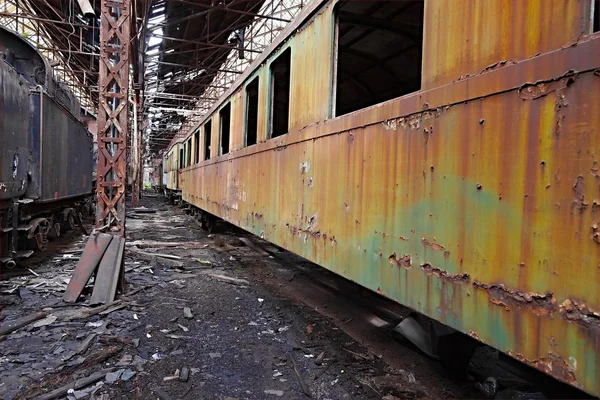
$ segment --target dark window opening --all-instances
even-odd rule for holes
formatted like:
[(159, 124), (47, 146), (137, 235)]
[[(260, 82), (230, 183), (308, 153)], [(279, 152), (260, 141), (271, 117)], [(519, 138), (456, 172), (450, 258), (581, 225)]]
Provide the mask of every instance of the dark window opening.
[(229, 152), (230, 140), (230, 126), (231, 108), (231, 104), (229, 103), (219, 111), (220, 119), (220, 143), (221, 141), (220, 150), (220, 154), (226, 154)]
[(199, 143), (200, 139), (200, 131), (199, 129), (195, 132), (194, 137), (194, 150), (195, 148), (194, 155), (194, 159), (195, 159), (194, 163), (198, 163), (200, 159), (200, 155), (199, 153), (200, 147)]
[(184, 166), (184, 150), (182, 147), (179, 152), (179, 169), (182, 169)]
[(204, 160), (206, 160), (210, 159), (211, 141), (211, 120), (204, 125)]
[(593, 32), (600, 32), (600, 0), (596, 0), (592, 3), (593, 11)]
[(336, 11), (336, 62), (334, 76), (334, 115), (339, 116), (417, 91), (421, 88), (421, 79), (424, 9), (424, 1), (349, 1), (342, 4)]
[(259, 78), (256, 78), (246, 86), (246, 146), (250, 146), (257, 143), (258, 119), (258, 104), (259, 82)]
[(188, 168), (191, 164), (191, 154), (192, 148), (191, 144), (191, 140), (192, 139), (188, 140), (186, 146), (187, 146), (186, 159), (186, 166), (188, 166)]
[(290, 89), (291, 51), (288, 47), (271, 65), (271, 137), (276, 137), (288, 133), (289, 121)]

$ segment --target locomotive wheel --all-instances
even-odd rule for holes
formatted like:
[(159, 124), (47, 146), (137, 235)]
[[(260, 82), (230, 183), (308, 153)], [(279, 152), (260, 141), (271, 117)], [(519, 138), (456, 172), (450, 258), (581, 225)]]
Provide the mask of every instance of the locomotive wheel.
[(49, 240), (54, 240), (60, 237), (61, 228), (60, 223), (55, 222), (49, 229), (48, 231), (48, 235), (47, 235)]
[(28, 233), (29, 245), (30, 249), (37, 251), (43, 251), (45, 248), (48, 241), (48, 233), (50, 229), (49, 221), (44, 220), (39, 223)]
[(75, 215), (74, 210), (71, 209), (68, 211), (63, 212), (63, 221), (61, 225), (61, 230), (64, 231), (68, 231), (73, 230), (76, 226)]

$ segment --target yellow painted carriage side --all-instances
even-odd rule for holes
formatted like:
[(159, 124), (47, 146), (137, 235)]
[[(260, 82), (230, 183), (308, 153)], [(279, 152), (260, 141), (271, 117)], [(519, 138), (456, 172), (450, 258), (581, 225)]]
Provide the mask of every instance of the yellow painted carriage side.
[[(184, 200), (363, 285), (491, 345), (555, 377), (600, 396), (600, 288), (600, 188), (597, 157), (600, 151), (600, 36), (589, 36), (589, 8), (581, 1), (567, 0), (552, 8), (544, 0), (529, 0), (526, 7), (506, 1), (515, 7), (508, 14), (487, 2), (426, 1), (422, 91), (330, 120), (331, 94), (333, 3), (324, 7), (284, 44), (292, 48), (290, 133), (268, 141), (269, 66), (283, 48), (273, 53), (251, 76), (260, 76), (258, 144), (244, 149), (244, 84), (232, 93), (232, 152), (218, 157), (219, 112), (212, 113), (212, 158), (185, 169)], [(561, 29), (533, 34), (526, 30), (505, 29), (507, 16), (527, 27), (552, 22)], [(473, 50), (474, 37), (489, 31), (488, 26), (502, 26), (499, 32)], [(484, 68), (508, 58), (515, 62)]]

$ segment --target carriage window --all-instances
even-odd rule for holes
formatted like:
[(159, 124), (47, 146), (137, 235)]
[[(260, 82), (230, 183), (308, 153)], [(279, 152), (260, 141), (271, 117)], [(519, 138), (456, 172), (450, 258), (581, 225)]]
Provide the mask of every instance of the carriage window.
[(258, 101), (259, 81), (258, 77), (246, 86), (246, 146), (250, 146), (257, 143), (258, 117)]
[(289, 116), (290, 94), (290, 80), (291, 58), (291, 51), (288, 47), (271, 65), (271, 122), (270, 127), (271, 137), (276, 137), (288, 133)]
[(211, 121), (208, 121), (204, 126), (204, 160), (206, 160), (210, 159), (211, 139)]
[(187, 148), (186, 157), (186, 166), (188, 166), (188, 168), (191, 164), (191, 154), (192, 149), (191, 140), (192, 139), (188, 140), (186, 144)]
[(200, 142), (200, 129), (198, 129), (194, 135), (194, 149), (195, 149), (194, 153), (195, 163), (198, 163), (200, 159), (199, 151), (200, 149), (199, 140)]
[(342, 4), (336, 11), (335, 45), (337, 62), (335, 66), (334, 81), (334, 115), (338, 116), (417, 91), (421, 88), (424, 6), (424, 1), (349, 1)]
[(229, 153), (230, 141), (230, 130), (231, 108), (231, 104), (229, 103), (219, 111), (220, 121), (220, 139), (221, 143), (220, 148), (220, 154), (225, 154)]
[(179, 169), (182, 169), (184, 166), (184, 150), (182, 147), (179, 152)]

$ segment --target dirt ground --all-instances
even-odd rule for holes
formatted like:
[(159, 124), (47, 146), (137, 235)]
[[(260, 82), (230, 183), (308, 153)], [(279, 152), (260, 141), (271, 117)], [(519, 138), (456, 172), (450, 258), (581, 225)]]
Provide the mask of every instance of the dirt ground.
[[(76, 390), (45, 398), (140, 399), (383, 399), (387, 400), (406, 399), (481, 398), (472, 381), (453, 379), (440, 364), (425, 357), (408, 343), (393, 336), (389, 328), (408, 315), (408, 310), (367, 291), (304, 260), (226, 224), (220, 224), (211, 236), (178, 207), (169, 205), (160, 197), (148, 195), (143, 200), (143, 206), (158, 211), (154, 213), (131, 213), (127, 221), (127, 241), (125, 265), (127, 286), (124, 295), (108, 309), (88, 308), (89, 288), (77, 305), (63, 304), (62, 297), (86, 238), (76, 231), (52, 243), (49, 250), (24, 264), (15, 271), (4, 271), (0, 285), (0, 328), (18, 318), (41, 311), (45, 313), (37, 321), (0, 338), (0, 397), (7, 399), (38, 398), (60, 387), (71, 387), (79, 379)], [(178, 259), (157, 257), (158, 252)]]

